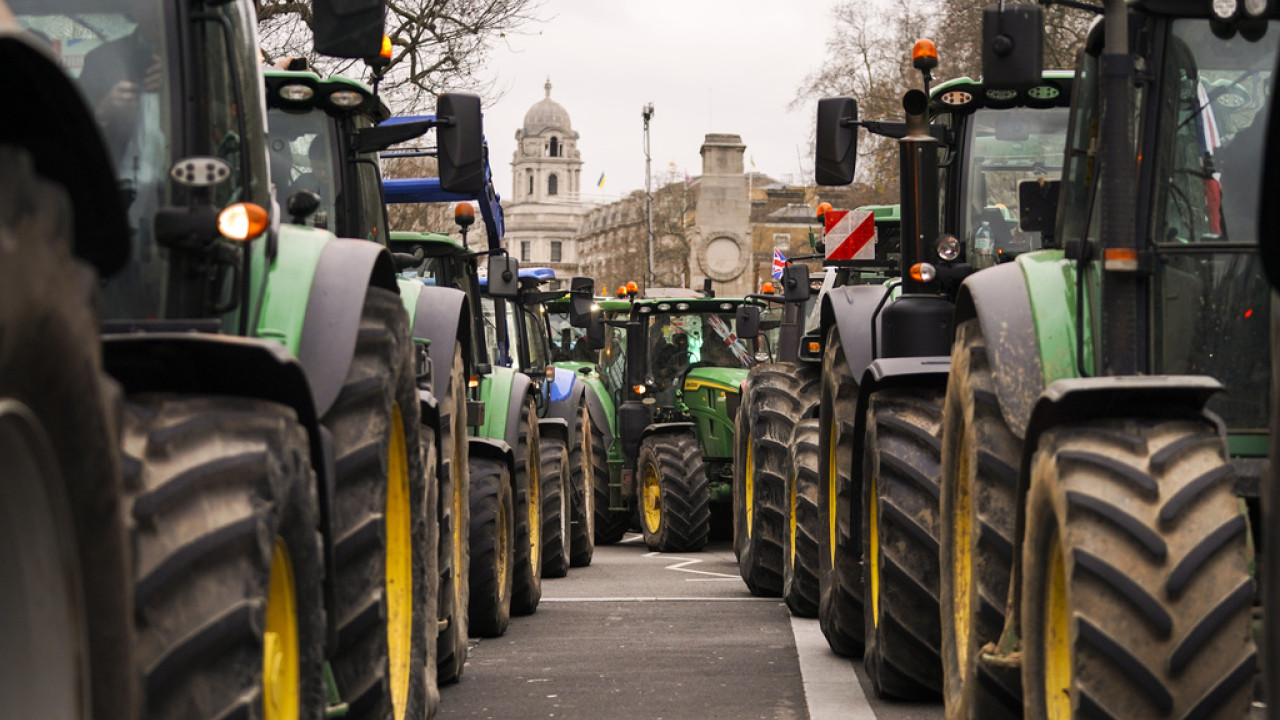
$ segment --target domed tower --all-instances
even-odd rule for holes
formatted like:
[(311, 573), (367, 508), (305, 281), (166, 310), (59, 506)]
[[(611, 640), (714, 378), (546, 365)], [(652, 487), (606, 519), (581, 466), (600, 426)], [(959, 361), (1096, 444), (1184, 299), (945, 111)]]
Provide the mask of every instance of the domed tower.
[(568, 111), (551, 97), (551, 83), (549, 78), (544, 86), (545, 96), (530, 107), (520, 128), (515, 133), (517, 145), (512, 162), (513, 177), (512, 198), (503, 201), (508, 249), (525, 266), (547, 266), (555, 269), (565, 287), (569, 278), (580, 270), (576, 238), (584, 211), (579, 195), (582, 163), (577, 145), (579, 134), (573, 130)]
[(545, 97), (533, 105), (526, 113), (522, 127), (516, 131), (517, 148), (512, 159), (514, 203), (535, 202), (577, 202), (580, 189), (580, 176), (582, 163), (577, 146), (578, 133), (573, 130), (568, 113), (563, 106), (551, 98), (551, 83), (549, 77), (544, 86)]

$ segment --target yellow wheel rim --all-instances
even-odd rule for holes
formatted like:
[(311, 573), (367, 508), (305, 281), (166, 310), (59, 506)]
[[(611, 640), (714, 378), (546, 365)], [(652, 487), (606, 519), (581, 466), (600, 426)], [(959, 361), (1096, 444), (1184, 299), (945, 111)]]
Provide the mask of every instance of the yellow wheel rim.
[(746, 444), (745, 474), (744, 483), (744, 502), (746, 522), (746, 537), (751, 538), (753, 523), (754, 479), (754, 467), (753, 444), (748, 437)]
[(540, 460), (537, 449), (530, 442), (527, 464), (528, 487), (527, 491), (528, 505), (527, 511), (529, 525), (530, 559), (535, 574), (540, 573), (541, 529), (540, 511), (541, 507), (540, 486)]
[(838, 455), (837, 448), (837, 433), (836, 428), (837, 420), (833, 417), (829, 434), (828, 452), (827, 501), (829, 532), (829, 550), (832, 567), (835, 563), (837, 538), (838, 471), (837, 464)]
[(282, 538), (276, 536), (270, 572), (263, 645), (263, 685), (264, 717), (268, 720), (294, 720), (300, 716), (299, 698), (300, 692), (300, 665), (296, 589), (290, 554)]
[(661, 483), (656, 467), (647, 464), (644, 469), (642, 493), (644, 522), (649, 532), (654, 533), (658, 532), (661, 522)]
[(871, 475), (868, 502), (868, 517), (869, 555), (867, 559), (869, 572), (873, 627), (878, 627), (879, 615), (879, 594), (880, 586), (878, 518), (878, 504), (877, 481), (876, 472)]
[(972, 534), (971, 519), (972, 505), (970, 475), (974, 468), (967, 441), (960, 450), (954, 490), (954, 501), (951, 521), (953, 530), (952, 565), (953, 579), (952, 594), (956, 649), (959, 672), (962, 680), (968, 669), (968, 657), (972, 636), (970, 596), (972, 573), (972, 555), (971, 550)]
[(796, 514), (797, 508), (797, 497), (796, 474), (793, 471), (789, 485), (788, 500), (788, 548), (791, 565), (794, 567), (797, 554), (797, 539), (798, 527)]
[(508, 529), (510, 508), (500, 502), (497, 520), (497, 530), (495, 547), (497, 551), (496, 573), (497, 585), (501, 592), (505, 591), (508, 586), (507, 578), (509, 571), (508, 562), (511, 556), (510, 548), (512, 540), (509, 534)]
[(1070, 615), (1064, 559), (1058, 534), (1055, 529), (1049, 543), (1048, 574), (1044, 609), (1044, 688), (1047, 720), (1068, 720), (1072, 717), (1070, 691), (1072, 680), (1070, 630)]
[(393, 716), (398, 719), (405, 717), (409, 687), (410, 661), (412, 641), (412, 610), (413, 606), (411, 518), (407, 453), (400, 408), (396, 405), (393, 409), (389, 446), (385, 520), (386, 526), (386, 557), (387, 637)]

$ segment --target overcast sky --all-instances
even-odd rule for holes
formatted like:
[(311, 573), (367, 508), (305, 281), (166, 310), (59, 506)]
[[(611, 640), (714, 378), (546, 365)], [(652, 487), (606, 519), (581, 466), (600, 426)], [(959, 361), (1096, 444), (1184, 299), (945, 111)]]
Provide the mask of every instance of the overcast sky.
[[(497, 187), (503, 198), (511, 197), (511, 161), (515, 146), (514, 135), (531, 105), (544, 97), (544, 82), (552, 80), (551, 97), (565, 107), (579, 136), (584, 200), (609, 201), (644, 187), (642, 106), (652, 101), (651, 150), (655, 188), (673, 167), (678, 178), (701, 174), (700, 144), (708, 132), (740, 134), (747, 147), (745, 166), (782, 180), (807, 181), (812, 167), (808, 146), (814, 122), (812, 104), (794, 111), (787, 110), (806, 74), (821, 66), (833, 0), (552, 0), (545, 0), (540, 14), (548, 19), (500, 42), (490, 57), (490, 69), (503, 96), (485, 107), (485, 125)], [(603, 188), (595, 187), (602, 172), (606, 176)]]

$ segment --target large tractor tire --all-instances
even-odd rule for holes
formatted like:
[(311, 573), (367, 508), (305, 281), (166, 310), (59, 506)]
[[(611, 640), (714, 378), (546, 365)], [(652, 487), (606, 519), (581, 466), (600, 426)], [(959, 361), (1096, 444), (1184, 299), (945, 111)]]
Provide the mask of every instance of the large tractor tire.
[(793, 615), (808, 618), (819, 617), (819, 556), (820, 534), (826, 530), (819, 508), (819, 496), (821, 485), (819, 470), (819, 451), (820, 421), (817, 417), (799, 421), (792, 435), (792, 465), (788, 485), (789, 510), (788, 547), (784, 556), (783, 599)]
[(424, 466), (424, 485), (425, 497), (422, 501), (426, 526), (425, 539), (425, 565), (421, 578), (422, 586), (413, 592), (423, 594), (425, 624), (422, 629), (426, 636), (425, 649), (426, 663), (423, 679), (426, 685), (423, 718), (434, 717), (439, 708), (440, 696), (438, 679), (439, 609), (441, 576), (439, 558), (440, 529), (439, 518), (439, 451), (437, 445), (436, 428), (424, 426), (420, 429), (421, 447)]
[(630, 527), (633, 514), (626, 510), (611, 510), (611, 497), (610, 488), (611, 472), (608, 460), (608, 448), (603, 433), (592, 424), (592, 465), (594, 494), (595, 540), (596, 545), (608, 545), (615, 544), (621, 540)]
[[(131, 559), (118, 452), (118, 389), (103, 373), (97, 321), (93, 312), (98, 281), (91, 270), (71, 256), (70, 204), (63, 189), (35, 176), (29, 155), (12, 147), (0, 146), (0, 406), (0, 458), (4, 458), (0, 484), (0, 535), (4, 535), (0, 590), (0, 694), (13, 717), (91, 717), (118, 720), (138, 717), (141, 700), (134, 634)], [(28, 612), (46, 613), (33, 619)]]
[(939, 539), (939, 596), (942, 625), (943, 696), (950, 717), (1019, 717), (1022, 707), (1016, 689), (977, 666), (977, 653), (987, 643), (997, 641), (1004, 627), (1017, 511), (1016, 496), (1022, 441), (1012, 432), (999, 406), (981, 327), (975, 318), (959, 325), (954, 342), (944, 412)]
[(1254, 585), (1250, 576), (1247, 520), (1234, 493), (1234, 474), (1222, 439), (1210, 423), (1191, 420), (1093, 421), (1053, 429), (1042, 436), (1033, 462), (1022, 564), (1023, 681), (1026, 718), (1122, 717), (1137, 720), (1174, 717), (1237, 718), (1249, 716), (1257, 658), (1251, 631)]
[(820, 626), (832, 650), (841, 656), (854, 657), (862, 654), (864, 638), (863, 598), (864, 592), (861, 565), (861, 491), (853, 476), (854, 422), (857, 404), (858, 388), (849, 368), (837, 328), (832, 328), (828, 336), (823, 360), (819, 444), (819, 515), (822, 527), (819, 537), (819, 614)]
[(437, 615), (441, 622), (437, 644), (437, 678), (440, 683), (456, 682), (461, 677), (468, 652), (468, 612), (470, 584), (470, 469), (465, 405), (467, 380), (462, 353), (462, 344), (458, 342), (455, 346), (445, 398), (439, 399), (440, 433), (439, 523), (438, 574), (440, 578)]
[(140, 669), (146, 688), (145, 718), (320, 717), (326, 708), (323, 675), (325, 625), (322, 542), (318, 532), (318, 498), (306, 433), (291, 408), (246, 398), (145, 395), (128, 398), (125, 411), (123, 445), (136, 557), (135, 597)]
[[(566, 485), (566, 492), (570, 497), (570, 561), (572, 567), (586, 567), (592, 563), (595, 545), (595, 445), (597, 433), (593, 426), (585, 396), (574, 416), (568, 459), (570, 480)], [(603, 473), (607, 479), (607, 462)]]
[(640, 522), (647, 547), (651, 550), (662, 552), (683, 552), (699, 550), (707, 544), (710, 526), (709, 484), (700, 447), (695, 435), (691, 432), (659, 432), (646, 437), (640, 445), (637, 466)]
[(544, 437), (541, 441), (540, 453), (541, 465), (540, 479), (542, 492), (542, 577), (547, 578), (561, 578), (567, 576), (570, 565), (570, 546), (571, 482), (567, 448), (560, 440)]
[[(425, 476), (421, 446), (416, 376), (406, 313), (396, 293), (372, 286), (367, 292), (353, 358), (342, 390), (321, 421), (334, 436), (337, 474), (333, 510), (337, 598), (338, 646), (330, 661), (340, 694), (349, 707), (348, 718), (416, 718), (425, 715), (427, 622), (425, 588), (428, 559)], [(438, 592), (433, 577), (431, 593)]]
[(515, 510), (509, 470), (505, 463), (489, 458), (472, 458), (471, 487), (470, 545), (472, 565), (470, 579), (469, 629), (473, 636), (485, 638), (499, 637), (506, 632), (511, 614), (515, 533)]
[(511, 613), (520, 616), (529, 615), (535, 612), (541, 598), (542, 556), (542, 525), (543, 489), (541, 485), (541, 461), (539, 455), (541, 440), (537, 421), (536, 406), (533, 397), (526, 397), (519, 400), (522, 404), (518, 420), (519, 424), (515, 454), (515, 538)]
[(864, 584), (866, 590), (864, 667), (878, 696), (909, 699), (940, 695), (942, 683), (937, 532), (941, 453), (942, 389), (903, 388), (878, 391), (869, 398), (864, 448), (862, 520)]
[(787, 482), (791, 464), (791, 439), (795, 424), (817, 404), (819, 380), (815, 368), (795, 363), (770, 363), (752, 368), (748, 389), (739, 408), (735, 432), (735, 449), (740, 448), (740, 457), (735, 457), (733, 498), (735, 526), (735, 551), (738, 556), (740, 571), (750, 591), (761, 596), (781, 596), (783, 588), (783, 556), (789, 528)]

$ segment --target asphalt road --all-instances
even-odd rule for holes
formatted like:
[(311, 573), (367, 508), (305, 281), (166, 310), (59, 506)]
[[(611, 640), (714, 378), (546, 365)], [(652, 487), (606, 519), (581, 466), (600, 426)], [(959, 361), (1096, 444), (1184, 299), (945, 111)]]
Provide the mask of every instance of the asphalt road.
[(543, 581), (543, 600), (534, 616), (514, 619), (505, 637), (473, 642), (462, 681), (443, 688), (440, 718), (491, 718), (495, 720), (546, 718), (608, 718), (612, 720), (675, 720), (713, 718), (799, 720), (935, 720), (943, 717), (941, 705), (876, 701), (859, 664), (831, 654), (815, 620), (793, 619), (780, 600), (751, 597), (740, 577), (730, 543), (712, 543), (704, 552), (676, 555), (649, 553), (637, 535), (629, 535), (619, 546), (597, 547), (592, 566), (571, 570), (567, 578)]

